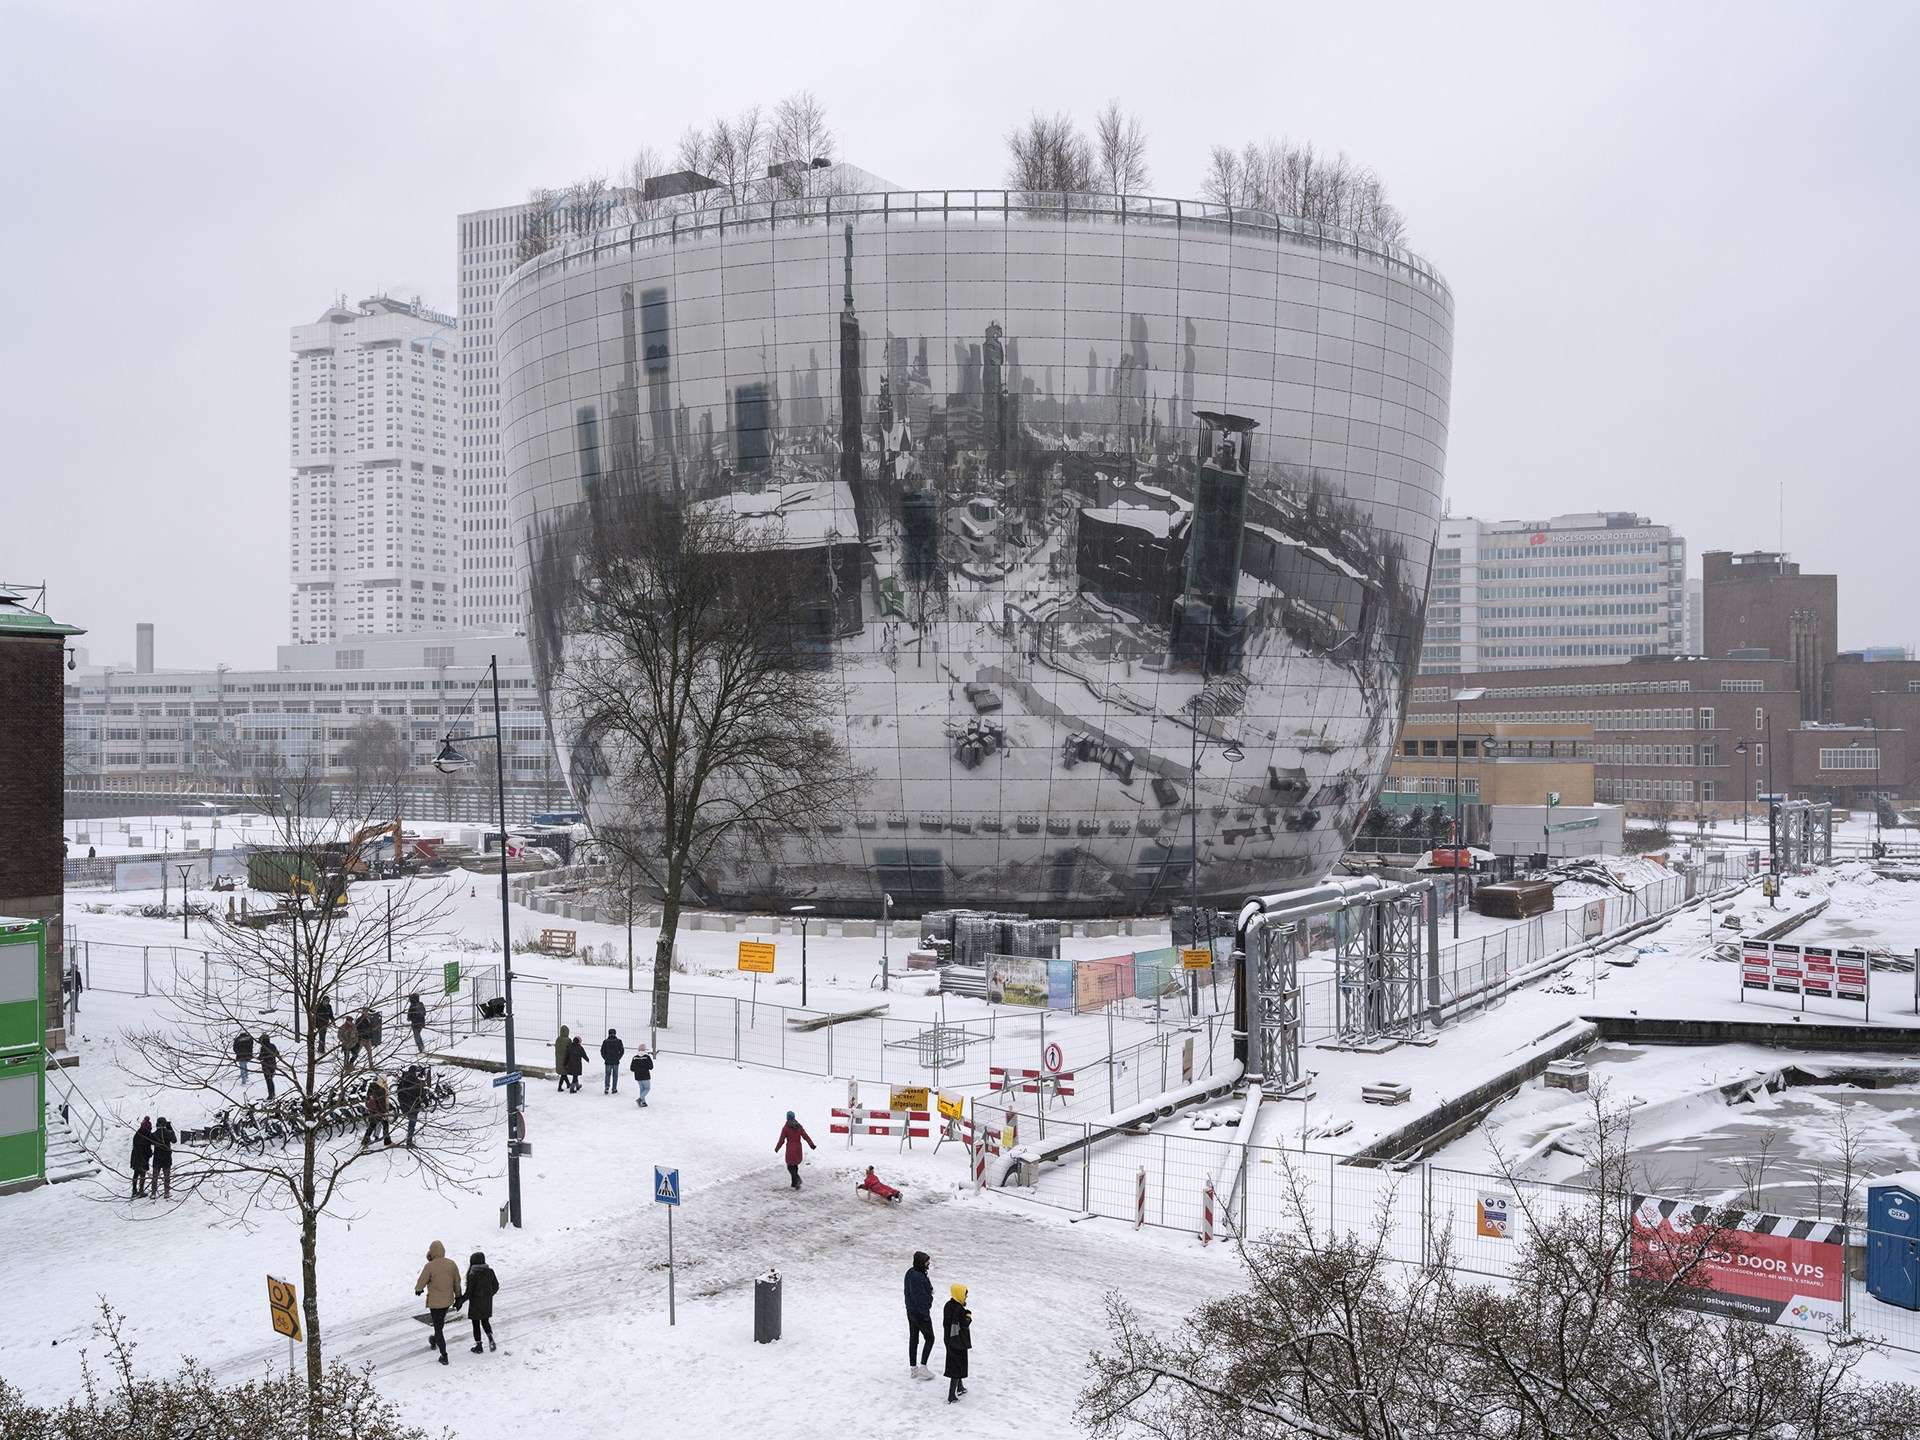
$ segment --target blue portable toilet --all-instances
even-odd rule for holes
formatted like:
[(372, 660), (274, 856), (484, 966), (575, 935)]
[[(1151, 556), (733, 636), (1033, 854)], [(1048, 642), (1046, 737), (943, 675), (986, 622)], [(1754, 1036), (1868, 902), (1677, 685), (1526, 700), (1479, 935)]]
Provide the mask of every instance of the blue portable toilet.
[(1920, 1172), (1908, 1172), (1868, 1186), (1866, 1285), (1869, 1294), (1882, 1302), (1911, 1310), (1920, 1310)]

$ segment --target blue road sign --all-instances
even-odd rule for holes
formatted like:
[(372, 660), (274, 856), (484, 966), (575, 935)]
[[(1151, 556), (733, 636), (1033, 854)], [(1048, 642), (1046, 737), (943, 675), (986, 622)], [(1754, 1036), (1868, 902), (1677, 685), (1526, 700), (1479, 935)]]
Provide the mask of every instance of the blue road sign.
[(523, 1076), (518, 1072), (509, 1072), (505, 1074), (494, 1077), (491, 1082), (493, 1088), (499, 1088), (523, 1082)]
[(659, 1203), (677, 1207), (680, 1202), (680, 1183), (677, 1169), (668, 1169), (658, 1166), (654, 1168), (654, 1199)]

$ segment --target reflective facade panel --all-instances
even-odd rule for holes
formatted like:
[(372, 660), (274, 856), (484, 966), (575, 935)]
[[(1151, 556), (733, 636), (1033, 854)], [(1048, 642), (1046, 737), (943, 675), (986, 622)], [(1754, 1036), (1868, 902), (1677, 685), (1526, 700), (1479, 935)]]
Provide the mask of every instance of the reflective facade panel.
[[(1162, 911), (1197, 890), (1221, 898), (1312, 883), (1330, 871), (1382, 781), (1416, 662), (1441, 501), (1450, 387), (1452, 294), (1431, 267), (1404, 251), (1281, 217), (1177, 202), (922, 192), (695, 211), (601, 234), (529, 261), (501, 291), (497, 325), (513, 539), (525, 587), (532, 655), (565, 764), (569, 721), (555, 701), (572, 642), (563, 624), (576, 556), (596, 505), (651, 494), (765, 517), (768, 544), (818, 580), (810, 621), (845, 687), (844, 733), (871, 780), (858, 807), (829, 821), (833, 854), (801, 865), (788, 856), (703, 877), (706, 895), (752, 904), (804, 895), (829, 909), (966, 904), (1055, 913)], [(613, 798), (574, 766), (577, 800), (604, 817)]]

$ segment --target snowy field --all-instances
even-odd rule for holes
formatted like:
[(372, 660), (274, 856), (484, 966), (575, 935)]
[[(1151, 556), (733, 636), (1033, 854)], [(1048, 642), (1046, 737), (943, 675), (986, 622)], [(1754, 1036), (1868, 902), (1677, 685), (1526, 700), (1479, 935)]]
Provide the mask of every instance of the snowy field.
[[(419, 1421), (475, 1437), (516, 1435), (543, 1420), (591, 1432), (636, 1424), (739, 1433), (949, 1435), (958, 1427), (939, 1386), (905, 1378), (900, 1278), (914, 1249), (931, 1251), (937, 1297), (954, 1281), (970, 1286), (977, 1348), (962, 1419), (968, 1431), (1068, 1433), (1087, 1353), (1103, 1344), (1102, 1293), (1117, 1286), (1153, 1321), (1169, 1323), (1239, 1280), (1232, 1252), (1177, 1228), (1135, 1230), (1113, 1217), (1074, 1222), (1080, 1186), (1128, 1179), (1156, 1139), (1196, 1135), (1187, 1115), (1103, 1147), (1083, 1177), (1071, 1164), (1047, 1171), (1033, 1197), (970, 1190), (958, 1146), (901, 1152), (892, 1140), (828, 1136), (828, 1108), (845, 1100), (845, 1079), (666, 1053), (647, 1110), (599, 1092), (593, 1066), (579, 1096), (532, 1085), (523, 1232), (498, 1228), (504, 1183), (492, 1164), (463, 1192), (427, 1188), (398, 1156), (375, 1163), (323, 1231), (323, 1312), (332, 1354), (377, 1365), (385, 1388)], [(1755, 1018), (1738, 997), (1737, 966), (1714, 957), (1741, 933), (1826, 903), (1793, 938), (1864, 944), (1898, 955), (1920, 942), (1920, 890), (1853, 864), (1789, 884), (1776, 912), (1753, 887), (1729, 901), (1690, 909), (1603, 959), (1585, 960), (1440, 1033), (1436, 1044), (1371, 1055), (1311, 1048), (1312, 1099), (1264, 1106), (1253, 1142), (1296, 1149), (1310, 1128), (1312, 1150), (1350, 1152), (1564, 1036), (1566, 1026), (1595, 1013)], [(293, 1222), (272, 1214), (241, 1228), (201, 1203), (131, 1202), (100, 1181), (79, 1181), (0, 1200), (0, 1287), (34, 1298), (28, 1321), (0, 1320), (0, 1371), (40, 1401), (72, 1393), (98, 1296), (127, 1314), (147, 1365), (191, 1353), (230, 1376), (285, 1362), (285, 1345), (269, 1332), (263, 1278), (299, 1274)], [(1003, 1063), (1038, 1063), (1038, 1017), (935, 996), (918, 973), (884, 997), (874, 988), (879, 941), (814, 933), (809, 940), (809, 1000), (816, 1010), (886, 1004), (897, 1021), (994, 1024)], [(501, 1275), (497, 1354), (473, 1356), (459, 1343), (444, 1371), (427, 1351), (411, 1284), (433, 1239), (458, 1260), (481, 1248)], [(158, 1111), (193, 1121), (187, 1101), (136, 1090), (116, 1064), (122, 1029), (160, 1018), (164, 1000), (114, 992), (95, 979), (73, 1037), (79, 1086), (121, 1125)], [(485, 884), (456, 876), (423, 881), (445, 903), (447, 937), (410, 958), (497, 963), (498, 899)], [(1645, 1132), (1678, 1163), (1688, 1130), (1720, 1118), (1684, 1113), (1702, 1073), (1732, 1073), (1761, 1061), (1723, 1046), (1645, 1069), (1647, 1099), (1672, 1100), (1672, 1124)], [(68, 934), (106, 946), (204, 945), (171, 922), (118, 912), (159, 896), (73, 893)], [(739, 934), (684, 932), (676, 991), (724, 1006), (752, 1003), (751, 982), (732, 969)], [(625, 984), (625, 969), (522, 955), (515, 971), (565, 994)], [(679, 1167), (686, 1199), (676, 1218), (678, 1324), (667, 1324), (665, 1215), (650, 1197), (654, 1164)], [(752, 1277), (772, 1266), (785, 1280), (785, 1339), (770, 1347), (751, 1343)], [(1893, 1043), (1911, 1045), (1912, 975), (1877, 971), (1875, 1017)], [(1047, 1034), (1082, 1064), (1106, 1054), (1106, 1018), (1049, 1016)], [(791, 1192), (772, 1146), (786, 1109), (814, 1134), (803, 1191)], [(797, 1004), (798, 937), (778, 934), (779, 972), (758, 991), (762, 1004)], [(1389, 1111), (1360, 1103), (1360, 1084), (1390, 1077), (1413, 1085), (1415, 1102)], [(1082, 959), (1166, 944), (1164, 934), (1067, 942)], [(868, 1163), (906, 1193), (891, 1209), (856, 1197), (853, 1185)], [(625, 928), (563, 921), (587, 942), (625, 954)], [(1873, 1134), (1891, 1165), (1912, 1117), (1888, 1113)], [(1116, 1048), (1154, 1031), (1138, 1005), (1117, 1023)], [(515, 906), (516, 937), (556, 922)], [(355, 909), (377, 913), (381, 886), (355, 887)], [(480, 1105), (502, 1103), (477, 1071), (467, 1078)], [(654, 932), (635, 930), (642, 989)], [(1553, 1123), (1521, 1108), (1507, 1136)], [(1464, 1149), (1446, 1159), (1470, 1171), (1487, 1157)], [(1179, 1180), (1181, 1204), (1195, 1203), (1198, 1175)], [(896, 966), (911, 926), (895, 926)]]

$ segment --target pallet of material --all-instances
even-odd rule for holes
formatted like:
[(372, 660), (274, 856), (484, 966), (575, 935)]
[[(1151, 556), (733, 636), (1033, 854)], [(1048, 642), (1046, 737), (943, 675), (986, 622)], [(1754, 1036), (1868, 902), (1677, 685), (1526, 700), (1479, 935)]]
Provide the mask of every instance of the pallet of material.
[(1497, 918), (1522, 919), (1554, 910), (1554, 886), (1545, 881), (1512, 881), (1480, 885), (1474, 891), (1472, 905), (1476, 913)]
[(1370, 1103), (1391, 1106), (1407, 1103), (1411, 1100), (1411, 1086), (1401, 1082), (1383, 1082), (1362, 1085), (1362, 1098), (1365, 1103)]

